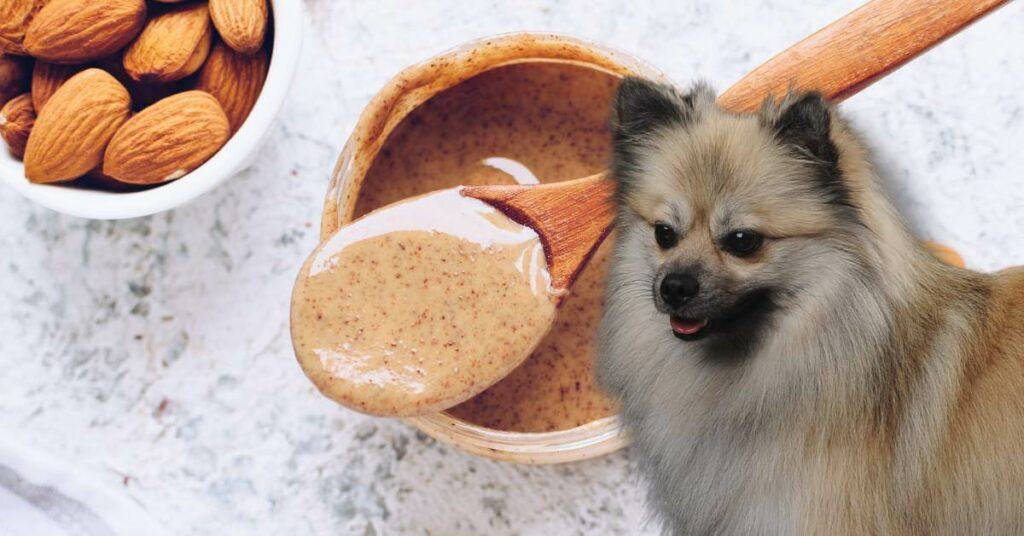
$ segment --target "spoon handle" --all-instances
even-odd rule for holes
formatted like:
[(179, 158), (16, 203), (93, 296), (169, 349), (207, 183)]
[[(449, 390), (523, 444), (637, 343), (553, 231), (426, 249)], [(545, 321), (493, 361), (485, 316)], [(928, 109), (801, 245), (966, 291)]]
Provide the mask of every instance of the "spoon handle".
[(755, 111), (767, 95), (782, 96), (792, 83), (797, 89), (819, 90), (829, 100), (840, 101), (854, 94), (953, 35), (979, 18), (1008, 2), (1008, 0), (873, 0), (788, 48), (752, 71), (719, 97), (719, 105), (736, 112)]
[(600, 173), (589, 177), (556, 183), (528, 186), (517, 185), (499, 186), (464, 186), (461, 190), (462, 195), (479, 199), (493, 206), (518, 223), (534, 229), (540, 238), (545, 252), (552, 288), (560, 290), (568, 289), (601, 242), (611, 230), (614, 217), (612, 197), (616, 184)]

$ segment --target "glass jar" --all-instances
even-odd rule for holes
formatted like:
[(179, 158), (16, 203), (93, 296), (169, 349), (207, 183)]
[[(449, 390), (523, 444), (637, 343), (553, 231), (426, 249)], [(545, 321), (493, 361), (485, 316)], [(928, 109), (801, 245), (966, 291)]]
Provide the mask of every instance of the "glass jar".
[[(506, 65), (533, 62), (563, 62), (591, 68), (617, 76), (633, 75), (663, 81), (665, 77), (651, 67), (627, 55), (583, 40), (552, 34), (516, 33), (473, 41), (405, 69), (384, 86), (367, 105), (342, 151), (332, 177), (322, 214), (321, 239), (331, 236), (337, 228), (353, 219), (361, 186), (374, 161), (389, 135), (409, 113), (435, 95), (489, 70)], [(487, 458), (533, 464), (570, 462), (596, 457), (622, 448), (627, 442), (617, 416), (604, 417), (574, 428), (540, 433), (514, 432), (492, 429), (461, 420), (446, 412), (406, 419), (406, 421), (434, 438)]]

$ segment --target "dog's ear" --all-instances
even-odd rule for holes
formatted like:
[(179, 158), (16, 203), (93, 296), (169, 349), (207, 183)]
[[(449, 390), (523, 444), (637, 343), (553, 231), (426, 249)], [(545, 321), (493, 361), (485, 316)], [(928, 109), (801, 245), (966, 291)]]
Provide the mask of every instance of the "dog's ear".
[(616, 142), (627, 142), (639, 140), (661, 127), (672, 125), (685, 126), (692, 118), (697, 91), (703, 88), (698, 88), (686, 95), (681, 95), (673, 87), (634, 77), (626, 77), (621, 82), (614, 98), (611, 121), (611, 129)]
[(799, 95), (791, 95), (784, 100), (780, 108), (779, 114), (773, 125), (776, 137), (783, 143), (797, 148), (814, 158), (823, 161), (832, 161), (837, 160), (836, 150), (830, 139), (831, 121), (831, 108), (819, 93), (812, 92)]
[(839, 161), (839, 153), (831, 138), (832, 108), (819, 92), (810, 92), (801, 94), (789, 94), (782, 102), (774, 119), (766, 119), (776, 138), (781, 143), (794, 149), (799, 155), (820, 168), (821, 172), (818, 177), (833, 200), (842, 200), (846, 197), (840, 174)]
[(683, 95), (670, 86), (632, 77), (626, 77), (621, 82), (613, 102), (610, 126), (612, 134), (613, 148), (612, 174), (619, 184), (620, 196), (639, 175), (638, 163), (643, 151), (650, 150), (647, 143), (653, 133), (660, 129), (674, 127), (684, 128), (696, 119), (698, 103), (705, 100), (713, 104), (714, 94), (710, 87), (702, 83), (697, 84), (690, 92)]

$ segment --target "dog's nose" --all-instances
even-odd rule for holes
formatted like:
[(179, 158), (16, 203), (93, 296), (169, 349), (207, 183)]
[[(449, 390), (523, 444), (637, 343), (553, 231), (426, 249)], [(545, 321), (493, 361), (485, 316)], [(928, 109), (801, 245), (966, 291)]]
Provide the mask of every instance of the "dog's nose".
[(672, 307), (677, 307), (681, 306), (697, 295), (699, 290), (699, 284), (696, 278), (687, 274), (673, 273), (667, 275), (663, 280), (660, 286), (660, 292), (663, 299), (666, 304)]

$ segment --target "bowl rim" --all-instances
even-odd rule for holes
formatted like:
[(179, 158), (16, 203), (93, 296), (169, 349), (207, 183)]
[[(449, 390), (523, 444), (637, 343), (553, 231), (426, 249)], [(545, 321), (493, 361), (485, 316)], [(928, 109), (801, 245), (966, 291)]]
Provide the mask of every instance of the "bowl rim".
[[(596, 42), (559, 33), (522, 31), (483, 37), (452, 48), (402, 69), (374, 95), (363, 110), (338, 159), (327, 191), (321, 224), (321, 241), (331, 235), (341, 223), (351, 221), (357, 193), (369, 166), (391, 131), (388, 127), (397, 125), (410, 111), (433, 95), (489, 70), (513, 63), (528, 61), (563, 61), (568, 49), (584, 47), (593, 57), (592, 61), (579, 63), (618, 75), (633, 74), (668, 82), (663, 73), (637, 57)], [(587, 460), (619, 450), (629, 442), (618, 415), (604, 417), (577, 427), (549, 432), (514, 432), (491, 429), (460, 420), (444, 412), (403, 419), (433, 438), (479, 456), (495, 460), (529, 464), (551, 464)], [(525, 40), (542, 55), (529, 55), (487, 63), (482, 62), (473, 52), (484, 46), (509, 46), (513, 49)], [(440, 77), (434, 67), (460, 64), (465, 61), (475, 62), (479, 69), (438, 90), (434, 86)]]
[(249, 116), (239, 129), (217, 153), (202, 165), (180, 179), (139, 192), (113, 192), (78, 188), (57, 184), (37, 184), (29, 182), (24, 176), (24, 165), (5, 150), (0, 158), (0, 179), (26, 198), (49, 209), (72, 216), (90, 219), (105, 220), (125, 219), (146, 216), (169, 210), (188, 203), (234, 176), (246, 166), (272, 129), (277, 114), (285, 102), (295, 75), (302, 47), (303, 21), (302, 2), (287, 0), (271, 0), (274, 28), (271, 59), (263, 88)]

